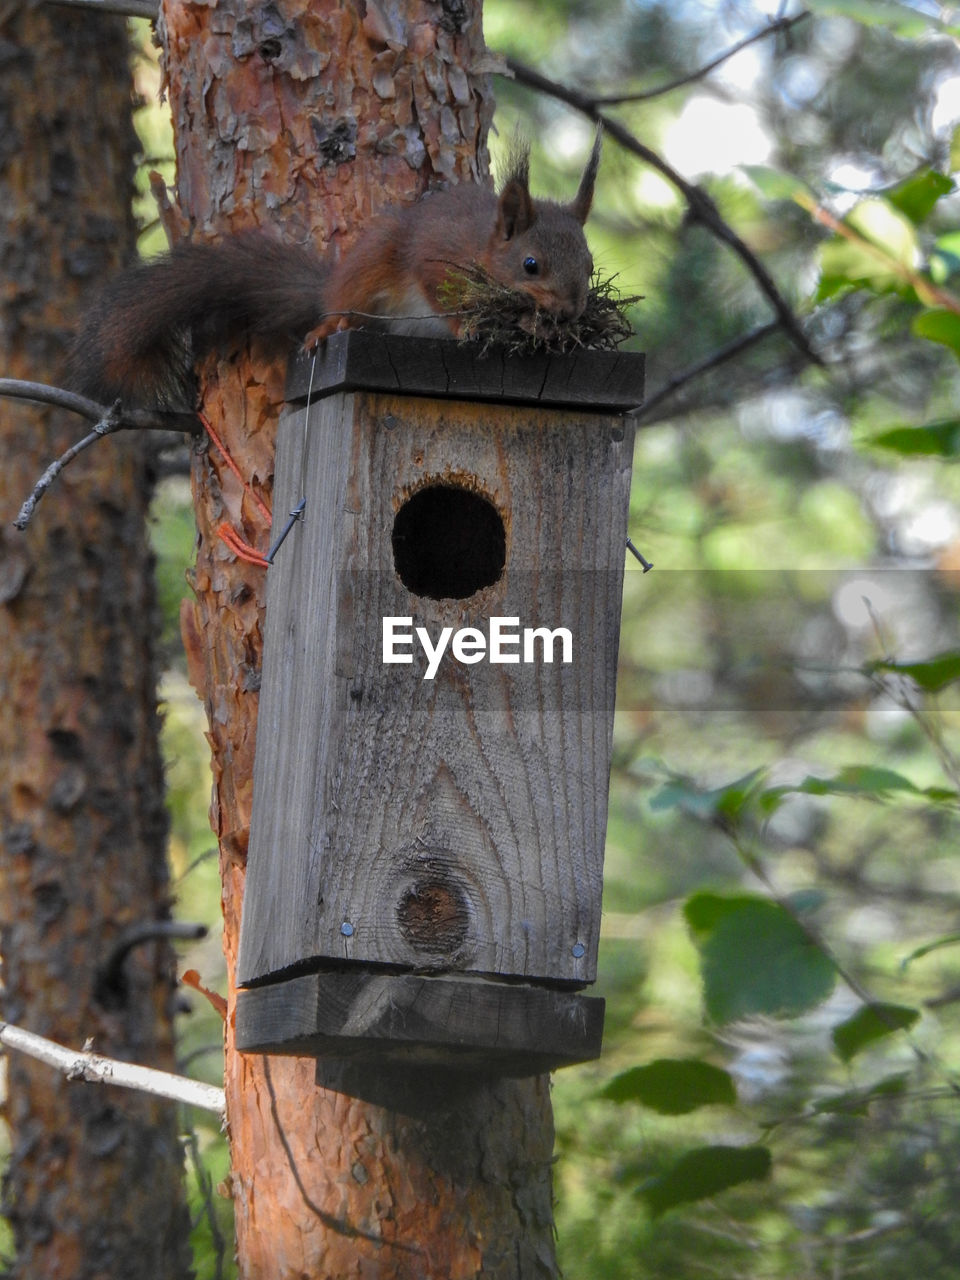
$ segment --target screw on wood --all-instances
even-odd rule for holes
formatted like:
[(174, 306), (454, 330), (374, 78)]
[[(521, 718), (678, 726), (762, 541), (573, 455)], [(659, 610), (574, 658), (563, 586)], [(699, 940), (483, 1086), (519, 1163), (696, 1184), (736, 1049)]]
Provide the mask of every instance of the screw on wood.
[(572, 946), (571, 950), (574, 957), (578, 959), (582, 958), (584, 956), (586, 949), (584, 943), (578, 942)]
[[(304, 493), (303, 479), (307, 447), (313, 385), (316, 368), (317, 352), (315, 348), (312, 358), (304, 418), (304, 430), (300, 462), (300, 473), (301, 477), (300, 492)], [(267, 554), (266, 560), (268, 565), (272, 565), (276, 554), (296, 523), (301, 517), (306, 505), (306, 498), (304, 495), (290, 512), (289, 517)]]
[(301, 517), (306, 505), (306, 497), (303, 497), (291, 512), (288, 518), (265, 558), (268, 564), (272, 564), (275, 556), (280, 547), (289, 534), (297, 520)]
[(344, 921), (340, 927), (341, 934), (345, 937), (351, 937), (354, 932), (354, 926), (348, 921)]
[(654, 567), (654, 563), (647, 561), (637, 548), (630, 537), (628, 536), (626, 540), (626, 546), (638, 560), (642, 565), (644, 574), (648, 572)]

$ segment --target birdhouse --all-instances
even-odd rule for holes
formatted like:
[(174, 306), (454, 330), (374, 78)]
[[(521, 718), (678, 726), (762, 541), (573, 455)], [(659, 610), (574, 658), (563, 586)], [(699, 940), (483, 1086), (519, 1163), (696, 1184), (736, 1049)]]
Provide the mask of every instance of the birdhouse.
[(600, 1049), (604, 1001), (582, 993), (595, 979), (633, 430), (627, 411), (642, 401), (643, 356), (608, 352), (519, 356), (436, 340), (350, 332), (331, 337), (314, 360), (301, 355), (291, 368), (287, 411), (279, 426), (274, 504), (278, 517), (305, 505), (270, 567), (249, 855), (239, 952), (236, 1039), (240, 1050), (438, 1063), (520, 1076), (595, 1057)]

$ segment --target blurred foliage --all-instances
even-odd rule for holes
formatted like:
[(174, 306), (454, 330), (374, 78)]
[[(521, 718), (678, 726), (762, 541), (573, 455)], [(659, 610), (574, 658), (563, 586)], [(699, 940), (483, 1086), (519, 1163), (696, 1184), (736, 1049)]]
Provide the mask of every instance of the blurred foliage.
[[(659, 399), (658, 392), (730, 341), (770, 321), (768, 306), (743, 264), (695, 220), (671, 185), (607, 139), (589, 234), (599, 268), (637, 295), (634, 347), (648, 351), (652, 411), (639, 419), (630, 532), (656, 571), (627, 564), (598, 991), (608, 1000), (604, 1058), (555, 1076), (557, 1224), (566, 1280), (641, 1280), (645, 1277), (952, 1278), (960, 1257), (958, 1086), (960, 978), (957, 715), (960, 708), (960, 500), (958, 391), (960, 242), (960, 63), (957, 12), (927, 0), (816, 0), (813, 14), (670, 93), (604, 108), (711, 194), (726, 219), (763, 259), (823, 358), (810, 367), (778, 330)], [(561, 82), (601, 95), (645, 93), (685, 76), (798, 4), (741, 0), (486, 0), (487, 43)], [(173, 658), (165, 692), (174, 871), (182, 915), (219, 923), (219, 888), (205, 812), (209, 791), (201, 713)], [(501, 79), (494, 160), (519, 119), (533, 142), (534, 184), (552, 195), (568, 194), (590, 146), (592, 124), (552, 98)], [(170, 643), (193, 531), (188, 494), (172, 485), (158, 496), (156, 538)], [(216, 1079), (220, 1036), (214, 1013), (194, 996), (180, 1042), (191, 1069)], [(201, 1217), (196, 1232), (199, 1275), (231, 1275)], [(183, 958), (212, 987), (223, 979), (216, 938)], [(144, 152), (169, 178), (167, 134), (140, 113)], [(204, 1131), (198, 1147), (216, 1185), (227, 1167), (220, 1137)], [(212, 1193), (221, 1230), (229, 1241), (229, 1203)]]

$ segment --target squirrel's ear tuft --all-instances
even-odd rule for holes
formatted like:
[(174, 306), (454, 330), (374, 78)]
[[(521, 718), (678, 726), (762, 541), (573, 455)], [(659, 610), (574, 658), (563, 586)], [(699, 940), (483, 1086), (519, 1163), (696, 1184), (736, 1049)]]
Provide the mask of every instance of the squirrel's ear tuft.
[(503, 169), (501, 191), (505, 192), (510, 183), (516, 183), (529, 191), (530, 144), (521, 131), (518, 125), (510, 143)]
[(499, 196), (496, 233), (500, 239), (507, 241), (524, 232), (532, 226), (536, 216), (532, 200), (526, 185), (517, 179), (512, 179), (507, 182)]
[(584, 224), (590, 211), (592, 203), (596, 178), (598, 171), (602, 146), (603, 125), (599, 122), (596, 132), (593, 147), (574, 199), (568, 207), (570, 212), (580, 223)]

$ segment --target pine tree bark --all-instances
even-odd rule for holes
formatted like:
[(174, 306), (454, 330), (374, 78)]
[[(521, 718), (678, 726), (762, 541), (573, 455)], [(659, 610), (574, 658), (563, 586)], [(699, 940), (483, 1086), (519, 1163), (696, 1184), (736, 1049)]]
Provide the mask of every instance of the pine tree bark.
[[(348, 1090), (312, 1060), (239, 1055), (233, 1045), (234, 974), (249, 827), (265, 588), (265, 572), (237, 560), (215, 532), (224, 519), (249, 542), (265, 549), (270, 531), (212, 450), (198, 458), (194, 478), (200, 537), (192, 600), (181, 618), (193, 681), (207, 707), (214, 774), (212, 823), (220, 844), (230, 1013), (226, 1036), (226, 1083), (240, 1274), (246, 1280), (374, 1276), (389, 1280), (537, 1279), (555, 1275), (551, 1190), (552, 1118), (547, 1079), (471, 1083), (433, 1072), (406, 1078), (372, 1071), (365, 1088)], [(222, 0), (214, 6), (168, 3), (163, 10), (167, 86), (175, 121), (180, 212), (193, 235), (202, 238), (252, 225), (275, 226), (288, 238), (341, 250), (379, 206), (419, 196), (430, 180), (486, 181), (486, 135), (492, 110), (479, 0), (408, 0), (398, 3), (289, 0), (280, 7)], [(233, 353), (204, 370), (203, 407), (244, 475), (268, 502), (284, 368)]]
[[(0, 418), (0, 690), (0, 941), (4, 967), (3, 1018), (77, 1048), (89, 1038), (107, 1055), (172, 1069), (172, 964), (167, 945), (152, 942), (129, 955), (116, 982), (103, 982), (104, 969), (126, 926), (167, 917), (166, 826), (158, 735), (152, 559), (145, 533), (150, 484), (140, 439), (114, 437), (77, 461), (41, 504), (26, 534), (10, 524), (44, 466), (88, 428), (74, 417), (6, 400)], [(3, 75), (0, 79), (0, 198), (6, 215), (0, 234), (0, 367), (5, 375), (56, 383), (65, 337), (74, 326), (84, 294), (134, 246), (130, 204), (133, 153), (129, 53), (124, 22), (32, 4), (8, 9), (2, 20)], [(191, 1273), (176, 1112), (170, 1104), (126, 1091), (76, 1084), (26, 1057), (8, 1056), (6, 1117), (12, 1144), (3, 1197), (17, 1247), (13, 1274), (27, 1280), (176, 1280)]]

